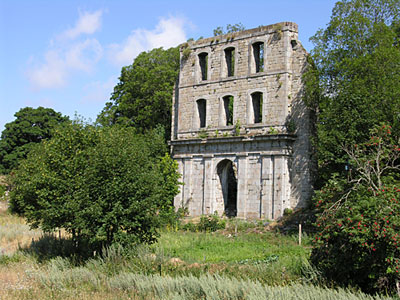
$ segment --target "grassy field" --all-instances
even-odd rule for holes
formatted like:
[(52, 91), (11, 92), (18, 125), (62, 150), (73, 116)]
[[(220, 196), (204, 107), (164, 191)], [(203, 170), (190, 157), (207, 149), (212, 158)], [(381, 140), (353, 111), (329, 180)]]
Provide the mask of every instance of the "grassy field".
[(0, 276), (0, 299), (388, 299), (383, 297), (372, 297), (358, 292), (340, 289), (333, 290), (312, 284), (319, 283), (317, 273), (306, 263), (310, 252), (307, 236), (303, 238), (304, 245), (297, 245), (297, 236), (285, 236), (265, 230), (260, 224), (248, 223), (236, 220), (228, 222), (227, 229), (213, 233), (179, 231), (164, 229), (158, 242), (150, 246), (142, 246), (129, 250), (118, 247), (109, 248), (95, 258), (77, 262), (75, 258), (52, 255), (40, 260), (36, 249), (54, 250), (59, 242), (58, 237), (44, 236), (39, 230), (31, 231), (21, 218), (11, 215), (5, 210), (6, 206), (3, 202), (0, 214), (1, 235)]

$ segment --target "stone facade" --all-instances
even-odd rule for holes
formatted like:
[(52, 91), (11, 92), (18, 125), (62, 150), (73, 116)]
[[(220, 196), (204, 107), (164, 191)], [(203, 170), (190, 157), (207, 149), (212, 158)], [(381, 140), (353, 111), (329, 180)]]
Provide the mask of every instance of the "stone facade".
[(306, 66), (306, 52), (299, 41), (297, 23), (283, 22), (276, 24), (181, 44), (181, 62), (179, 80), (174, 91), (171, 146), (174, 159), (178, 162), (183, 184), (175, 200), (175, 207), (187, 207), (191, 216), (216, 213), (245, 218), (256, 218), (275, 219), (281, 216), (286, 208), (295, 208), (304, 206), (312, 191), (312, 167), (310, 138), (312, 129), (310, 113), (302, 101), (303, 86), (302, 75)]

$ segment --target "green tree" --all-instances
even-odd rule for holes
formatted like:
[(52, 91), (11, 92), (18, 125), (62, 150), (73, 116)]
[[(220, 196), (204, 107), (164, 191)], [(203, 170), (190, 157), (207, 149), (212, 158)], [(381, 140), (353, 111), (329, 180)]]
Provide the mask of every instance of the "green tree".
[(153, 242), (157, 236), (157, 229), (161, 224), (162, 216), (171, 210), (171, 203), (178, 190), (177, 183), (179, 177), (176, 164), (166, 153), (167, 149), (164, 142), (164, 131), (157, 129), (144, 135), (135, 133), (135, 128), (115, 126), (98, 128), (77, 123), (57, 128), (52, 139), (44, 141), (32, 149), (28, 156), (13, 173), (11, 177), (12, 187), (10, 204), (12, 210), (24, 216), (32, 227), (39, 227), (46, 231), (64, 228), (69, 232), (80, 249), (82, 245), (91, 250), (102, 248), (116, 242), (125, 245), (144, 242)]
[(370, 139), (366, 142), (344, 149), (349, 157), (350, 173), (348, 179), (338, 178), (331, 179), (314, 197), (314, 205), (318, 212), (316, 224), (317, 232), (311, 257), (312, 261), (323, 273), (328, 279), (333, 280), (345, 286), (355, 284), (367, 292), (388, 291), (394, 292), (400, 279), (400, 159), (400, 139), (395, 139), (392, 134), (392, 128), (386, 125), (382, 125), (373, 129)]
[(13, 115), (17, 118), (11, 122), (6, 124), (1, 136), (0, 145), (0, 173), (7, 173), (17, 166), (20, 160), (26, 157), (33, 145), (51, 137), (54, 127), (69, 120), (68, 117), (64, 116), (50, 108), (37, 107), (39, 108), (24, 107)]
[(134, 127), (142, 132), (145, 130), (154, 128), (158, 125), (162, 125), (166, 129), (166, 133), (169, 137), (171, 124), (172, 97), (174, 85), (178, 79), (179, 65), (179, 47), (164, 50), (161, 48), (154, 49), (148, 52), (143, 52), (137, 56), (132, 65), (128, 66), (122, 68), (121, 75), (119, 79), (119, 83), (115, 86), (110, 102), (106, 103), (105, 107), (98, 117), (98, 122), (104, 126), (116, 124), (121, 124)]
[(333, 10), (330, 22), (326, 28), (317, 32), (311, 39), (315, 46), (311, 53), (315, 68), (311, 68), (306, 75), (307, 85), (307, 99), (308, 104), (318, 110), (318, 121), (317, 125), (318, 137), (316, 144), (318, 153), (321, 181), (325, 181), (335, 172), (344, 172), (346, 162), (348, 158), (343, 146), (363, 142), (368, 139), (369, 129), (381, 122), (387, 122), (392, 124), (394, 133), (400, 132), (400, 11), (400, 0), (346, 0), (337, 2)]

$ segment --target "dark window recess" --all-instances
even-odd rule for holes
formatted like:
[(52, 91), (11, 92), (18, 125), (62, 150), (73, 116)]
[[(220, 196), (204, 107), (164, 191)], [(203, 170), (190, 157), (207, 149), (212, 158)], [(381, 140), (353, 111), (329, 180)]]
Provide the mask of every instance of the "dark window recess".
[(234, 97), (232, 96), (225, 96), (224, 98), (223, 96), (224, 107), (226, 123), (227, 126), (232, 125), (233, 125), (233, 113)]
[(253, 112), (254, 116), (254, 123), (261, 123), (262, 121), (262, 106), (263, 100), (262, 93), (260, 92), (256, 92), (251, 95), (252, 99)]
[(197, 100), (197, 107), (198, 111), (199, 121), (200, 128), (202, 128), (206, 127), (206, 100), (204, 99), (199, 99), (201, 100)]
[(264, 43), (262, 42), (258, 42), (253, 44), (253, 52), (255, 63), (255, 69), (256, 73), (265, 71), (264, 70)]
[(235, 68), (235, 48), (231, 47), (228, 48), (224, 50), (227, 69), (227, 76), (229, 77), (234, 76)]
[(208, 60), (208, 53), (201, 53), (197, 56), (199, 57), (199, 61), (201, 72), (201, 76), (202, 80), (207, 80)]

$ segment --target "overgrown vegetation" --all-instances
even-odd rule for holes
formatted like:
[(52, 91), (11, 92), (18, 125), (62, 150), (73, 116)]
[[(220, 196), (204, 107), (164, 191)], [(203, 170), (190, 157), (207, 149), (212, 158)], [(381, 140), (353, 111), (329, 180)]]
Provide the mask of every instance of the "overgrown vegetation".
[[(264, 232), (264, 224), (231, 219), (226, 224), (226, 229), (215, 233), (203, 232), (188, 232), (164, 230), (158, 242), (151, 246), (123, 247), (116, 245), (107, 248), (88, 260), (77, 260), (74, 256), (67, 258), (60, 256), (42, 257), (39, 264), (37, 254), (46, 247), (46, 251), (55, 253), (63, 240), (56, 236), (35, 237), (34, 245), (26, 245), (14, 254), (0, 255), (0, 298), (11, 299), (31, 298), (40, 299), (75, 299), (79, 298), (102, 299), (196, 299), (200, 298), (215, 299), (265, 299), (269, 297), (276, 299), (289, 299), (300, 296), (309, 299), (384, 299), (384, 297), (371, 297), (361, 293), (340, 289), (335, 291), (310, 285), (314, 281), (315, 273), (306, 261), (309, 253), (308, 241), (305, 237), (305, 246), (298, 246), (295, 238), (271, 232)], [(10, 221), (8, 213), (3, 213), (0, 217), (2, 223)], [(43, 243), (43, 248), (38, 248), (38, 243)], [(19, 219), (22, 225), (24, 220)]]
[(331, 19), (327, 27), (318, 31), (311, 39), (315, 46), (311, 53), (313, 68), (306, 74), (305, 81), (307, 88), (307, 103), (317, 111), (318, 115), (317, 129), (318, 137), (316, 141), (319, 163), (319, 183), (323, 185), (333, 173), (340, 173), (345, 176), (345, 167), (348, 157), (342, 146), (362, 143), (369, 139), (369, 132), (374, 126), (384, 122), (393, 126), (393, 134), (400, 135), (400, 0), (345, 0), (337, 3), (333, 9)]
[(31, 226), (49, 232), (63, 228), (71, 235), (78, 251), (89, 256), (92, 251), (101, 249), (114, 243), (125, 245), (141, 242), (154, 242), (157, 236), (157, 228), (161, 226), (163, 217), (172, 211), (171, 203), (178, 190), (178, 176), (176, 164), (166, 153), (163, 130), (149, 132), (145, 135), (135, 133), (135, 128), (106, 127), (98, 128), (78, 122), (58, 128), (55, 132), (53, 138), (37, 145), (11, 176), (12, 189), (10, 202), (12, 211), (22, 214)]
[(311, 67), (305, 76), (307, 103), (318, 115), (316, 145), (319, 168), (318, 189), (312, 203), (317, 213), (315, 244), (312, 253), (312, 261), (327, 279), (344, 286), (357, 286), (370, 293), (379, 292), (399, 293), (399, 262), (400, 254), (397, 243), (400, 223), (399, 197), (400, 175), (399, 161), (400, 111), (400, 26), (400, 2), (396, 0), (347, 0), (336, 3), (333, 10), (331, 20), (326, 29), (318, 31), (312, 39), (315, 45), (312, 54)]
[(223, 26), (219, 26), (213, 30), (213, 35), (215, 36), (224, 35), (224, 34), (237, 32), (245, 30), (245, 27), (241, 22), (234, 24), (228, 24), (226, 25), (226, 29), (224, 30)]
[(383, 124), (372, 131), (370, 140), (362, 144), (355, 145), (345, 151), (349, 153), (349, 174), (347, 179), (336, 177), (330, 180), (324, 188), (317, 192), (314, 198), (315, 206), (319, 212), (316, 224), (319, 232), (315, 239), (315, 244), (312, 256), (312, 261), (328, 278), (345, 285), (351, 284), (360, 286), (366, 291), (371, 292), (393, 290), (400, 279), (400, 179), (399, 175), (400, 167), (400, 140), (394, 140), (391, 131), (391, 127)]

